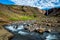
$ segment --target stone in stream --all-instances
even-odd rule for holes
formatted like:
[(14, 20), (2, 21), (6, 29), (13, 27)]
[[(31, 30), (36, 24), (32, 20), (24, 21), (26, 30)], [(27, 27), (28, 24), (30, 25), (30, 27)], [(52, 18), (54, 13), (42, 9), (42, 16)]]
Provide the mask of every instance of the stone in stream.
[(13, 28), (17, 29), (18, 27), (18, 25), (14, 26)]

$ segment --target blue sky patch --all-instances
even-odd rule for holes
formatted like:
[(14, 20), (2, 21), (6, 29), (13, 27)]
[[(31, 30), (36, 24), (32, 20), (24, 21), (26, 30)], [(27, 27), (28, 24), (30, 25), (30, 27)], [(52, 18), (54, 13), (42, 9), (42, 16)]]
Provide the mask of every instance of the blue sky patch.
[(10, 0), (0, 0), (0, 3), (5, 4), (14, 4), (14, 2)]

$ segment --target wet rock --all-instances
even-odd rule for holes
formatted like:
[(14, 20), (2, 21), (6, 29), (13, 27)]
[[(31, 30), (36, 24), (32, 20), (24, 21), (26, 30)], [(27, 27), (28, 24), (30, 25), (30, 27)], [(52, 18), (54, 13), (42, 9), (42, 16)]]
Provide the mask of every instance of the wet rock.
[(35, 29), (39, 32), (42, 33), (45, 31), (45, 28), (44, 28)]
[(60, 19), (59, 21), (56, 22), (59, 23), (60, 23)]
[(51, 26), (51, 23), (47, 23), (47, 26)]

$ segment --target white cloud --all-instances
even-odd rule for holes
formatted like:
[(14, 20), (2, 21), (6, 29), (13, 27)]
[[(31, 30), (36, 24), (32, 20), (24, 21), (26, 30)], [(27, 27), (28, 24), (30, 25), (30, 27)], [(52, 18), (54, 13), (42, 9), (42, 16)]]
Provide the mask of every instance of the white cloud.
[(49, 8), (56, 7), (60, 6), (60, 4), (59, 0), (10, 0), (12, 1), (17, 5), (23, 5), (27, 6), (25, 5), (30, 6), (37, 7), (41, 9)]

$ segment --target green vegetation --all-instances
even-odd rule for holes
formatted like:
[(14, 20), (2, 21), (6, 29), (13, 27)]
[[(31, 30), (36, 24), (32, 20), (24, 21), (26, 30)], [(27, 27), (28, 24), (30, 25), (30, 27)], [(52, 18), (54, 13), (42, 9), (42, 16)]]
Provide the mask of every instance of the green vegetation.
[(5, 20), (16, 21), (23, 20), (23, 21), (27, 20), (31, 20), (35, 19), (33, 15), (31, 16), (25, 16), (15, 13), (6, 13), (8, 12), (5, 13), (0, 11), (0, 18), (2, 18), (3, 16), (4, 20), (7, 19)]
[(14, 17), (10, 17), (9, 20), (14, 21), (19, 20), (19, 19)]
[(19, 19), (24, 20), (33, 20), (34, 18), (35, 17), (25, 16), (21, 16), (21, 18)]
[(24, 16), (19, 14), (13, 13), (6, 13), (0, 12), (0, 17), (3, 17), (5, 21), (6, 17), (7, 19), (8, 20), (13, 21), (17, 21), (21, 20), (25, 21), (26, 20), (31, 20), (35, 19), (33, 15), (31, 16)]
[(31, 20), (36, 19), (34, 17), (26, 16), (20, 16), (19, 18), (17, 17), (10, 17), (9, 20), (13, 21), (24, 20)]

